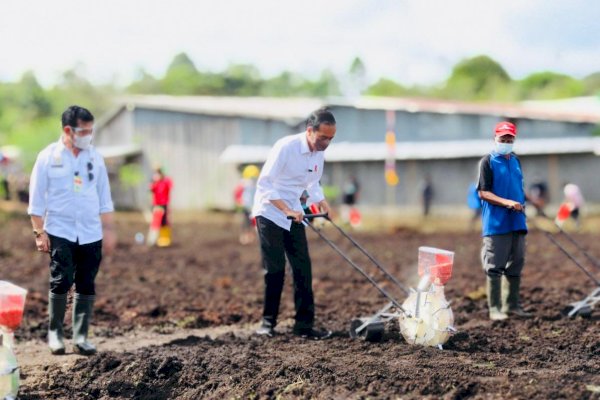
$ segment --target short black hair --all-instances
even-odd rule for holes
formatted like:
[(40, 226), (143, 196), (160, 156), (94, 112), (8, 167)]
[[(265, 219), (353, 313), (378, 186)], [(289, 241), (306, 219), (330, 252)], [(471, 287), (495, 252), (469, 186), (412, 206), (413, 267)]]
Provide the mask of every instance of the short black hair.
[(315, 130), (319, 130), (320, 124), (331, 125), (336, 125), (336, 121), (333, 115), (329, 109), (325, 108), (321, 108), (311, 113), (306, 122), (306, 128), (311, 127)]
[(78, 121), (86, 122), (90, 122), (94, 121), (94, 117), (90, 111), (85, 108), (76, 105), (72, 105), (65, 110), (62, 115), (62, 127), (69, 126), (74, 127), (78, 127)]

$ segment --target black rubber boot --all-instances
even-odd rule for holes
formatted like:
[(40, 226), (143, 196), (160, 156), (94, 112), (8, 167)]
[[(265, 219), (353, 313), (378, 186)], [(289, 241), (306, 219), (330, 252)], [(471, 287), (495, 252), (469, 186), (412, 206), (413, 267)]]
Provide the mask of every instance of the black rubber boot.
[(307, 339), (316, 340), (322, 340), (330, 338), (332, 334), (332, 332), (328, 330), (324, 330), (316, 329), (311, 327), (307, 328), (303, 328), (293, 327), (293, 334)]

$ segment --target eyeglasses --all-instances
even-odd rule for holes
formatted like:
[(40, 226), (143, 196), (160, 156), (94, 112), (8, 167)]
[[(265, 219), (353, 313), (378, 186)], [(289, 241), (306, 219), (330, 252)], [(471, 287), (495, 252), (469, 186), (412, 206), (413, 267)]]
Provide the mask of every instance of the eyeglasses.
[[(90, 162), (87, 163), (88, 178), (90, 182), (94, 179), (94, 176), (92, 172), (93, 170), (93, 164)], [(77, 176), (79, 175), (79, 171), (75, 171), (73, 175)]]
[(93, 170), (93, 164), (90, 162), (88, 162), (87, 165), (88, 175), (89, 181), (92, 181), (94, 178), (94, 176), (92, 172)]
[(72, 130), (76, 133), (81, 135), (79, 136), (84, 136), (93, 134), (95, 130), (95, 127), (89, 128), (76, 127), (72, 127)]

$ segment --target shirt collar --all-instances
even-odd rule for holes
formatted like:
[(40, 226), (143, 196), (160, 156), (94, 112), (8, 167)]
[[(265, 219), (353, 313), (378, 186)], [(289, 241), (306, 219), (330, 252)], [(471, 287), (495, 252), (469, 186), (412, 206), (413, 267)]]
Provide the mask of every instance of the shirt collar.
[(505, 157), (504, 156), (506, 155), (501, 154), (494, 150), (490, 152), (492, 153), (491, 154), (494, 158), (499, 157), (506, 159), (507, 159), (507, 160), (512, 158), (512, 152), (508, 154), (511, 156), (508, 159)]
[(61, 152), (66, 149), (66, 145), (65, 147), (63, 140), (63, 135), (61, 134), (57, 142), (57, 145), (56, 150), (59, 152)]
[(308, 144), (307, 137), (307, 132), (305, 131), (301, 136), (301, 142), (300, 153), (303, 154), (309, 153), (311, 152), (310, 148)]
[[(67, 150), (68, 153), (73, 154), (67, 147), (63, 141), (64, 137), (63, 135), (60, 135), (56, 147), (56, 152), (59, 154), (66, 150)], [(78, 154), (82, 154), (90, 151), (88, 150), (90, 149), (80, 149)]]

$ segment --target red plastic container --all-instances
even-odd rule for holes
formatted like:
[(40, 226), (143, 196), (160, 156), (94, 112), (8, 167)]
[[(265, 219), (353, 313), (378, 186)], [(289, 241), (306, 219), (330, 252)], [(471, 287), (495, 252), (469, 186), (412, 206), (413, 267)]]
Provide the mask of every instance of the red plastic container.
[(453, 261), (454, 253), (450, 251), (431, 247), (421, 246), (419, 247), (418, 266), (418, 272), (421, 277), (427, 274), (430, 276), (430, 282), (435, 285), (441, 286), (445, 285), (452, 275)]
[(557, 213), (557, 217), (556, 217), (558, 221), (564, 221), (568, 219), (571, 213), (571, 211), (568, 204), (566, 203), (562, 203), (559, 208)]
[(17, 329), (21, 323), (23, 314), (27, 290), (6, 281), (0, 281), (0, 327), (11, 332)]

